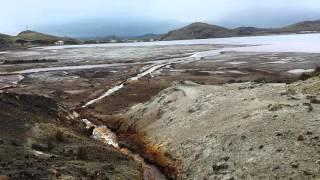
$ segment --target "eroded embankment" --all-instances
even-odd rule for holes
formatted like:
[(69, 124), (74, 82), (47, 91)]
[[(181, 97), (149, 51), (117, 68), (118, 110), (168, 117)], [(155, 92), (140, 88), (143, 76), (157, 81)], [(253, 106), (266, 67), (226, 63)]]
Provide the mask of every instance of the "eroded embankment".
[(316, 179), (320, 177), (318, 169), (320, 156), (318, 149), (320, 143), (319, 139), (320, 133), (319, 128), (320, 108), (319, 97), (320, 77), (315, 77), (305, 81), (301, 81), (287, 85), (283, 83), (236, 83), (217, 86), (211, 85), (200, 85), (190, 82), (178, 83), (163, 91), (146, 103), (135, 105), (126, 115), (126, 123), (120, 128), (125, 131), (138, 132), (146, 136), (149, 144), (160, 144), (167, 157), (180, 160), (178, 178), (186, 179)]
[[(160, 180), (165, 179), (165, 176), (171, 179), (176, 179), (177, 170), (177, 162), (174, 161), (167, 157), (161, 152), (161, 148), (155, 145), (151, 145), (145, 142), (145, 137), (141, 134), (130, 132), (128, 131), (124, 132), (118, 131), (120, 142), (118, 142), (116, 135), (106, 126), (98, 126), (94, 124), (90, 121), (86, 119), (82, 120), (86, 124), (88, 129), (92, 129), (92, 137), (97, 140), (101, 141), (114, 147), (125, 154), (132, 157), (142, 164), (144, 171), (144, 177), (146, 180), (153, 179), (158, 179)], [(175, 63), (179, 63), (188, 61), (197, 60), (198, 59), (190, 56), (187, 60), (179, 58), (171, 60), (169, 60), (159, 64), (158, 63), (146, 66), (141, 69), (141, 73), (129, 78), (124, 82), (108, 90), (100, 96), (90, 101), (83, 105), (81, 111), (93, 104), (94, 104), (111, 95), (125, 87), (126, 85), (132, 81), (136, 81), (143, 77), (152, 73), (156, 71), (169, 64)], [(157, 167), (154, 166), (147, 163), (146, 162), (157, 165), (159, 168), (165, 175), (160, 172)], [(118, 144), (122, 144), (121, 145), (126, 148), (120, 148)], [(124, 123), (123, 119), (120, 123)]]
[[(103, 125), (101, 126), (97, 126), (90, 121), (86, 119), (82, 119), (82, 121), (86, 126), (86, 127), (91, 133), (91, 137), (96, 140), (101, 142), (112, 146), (120, 152), (136, 161), (137, 162), (141, 164), (143, 172), (142, 172), (144, 180), (165, 180), (166, 178), (160, 170), (155, 166), (145, 161), (145, 157), (136, 152), (135, 153), (127, 148), (120, 145), (119, 146), (119, 141), (115, 133), (112, 132), (108, 127)], [(136, 142), (133, 142), (135, 146), (139, 143), (135, 141)], [(145, 153), (149, 154), (151, 153), (149, 149), (149, 153), (148, 151)], [(156, 152), (155, 150), (154, 153)]]
[[(178, 174), (179, 174), (179, 160), (175, 159), (168, 154), (165, 153), (162, 148), (161, 145), (148, 141), (148, 140), (145, 134), (134, 131), (128, 130), (123, 131), (119, 130), (117, 133), (120, 146), (125, 147), (132, 150), (134, 152), (141, 155), (142, 158), (147, 162), (154, 165), (169, 179), (176, 179)], [(124, 122), (126, 121), (121, 121)]]

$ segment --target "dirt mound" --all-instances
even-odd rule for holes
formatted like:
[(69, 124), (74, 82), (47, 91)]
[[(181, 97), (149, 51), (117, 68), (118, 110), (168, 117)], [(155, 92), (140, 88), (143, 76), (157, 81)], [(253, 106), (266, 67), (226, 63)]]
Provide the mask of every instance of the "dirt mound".
[(238, 83), (219, 86), (197, 85), (193, 83), (178, 83), (160, 93), (149, 102), (134, 106), (127, 115), (128, 124), (122, 126), (123, 130), (133, 129), (149, 138), (148, 142), (159, 147), (167, 157), (180, 162), (180, 170), (178, 176), (183, 179), (283, 179), (315, 179), (320, 177), (319, 168), (320, 156), (319, 152), (320, 140), (319, 119), (320, 107), (316, 89), (319, 89), (319, 77), (288, 85), (284, 84), (272, 84)]
[(81, 178), (92, 179), (142, 179), (140, 164), (135, 162), (113, 148), (105, 146), (90, 139), (80, 124), (80, 118), (78, 114), (65, 108), (51, 99), (42, 96), (7, 93), (0, 93), (0, 174), (11, 179), (77, 179)]

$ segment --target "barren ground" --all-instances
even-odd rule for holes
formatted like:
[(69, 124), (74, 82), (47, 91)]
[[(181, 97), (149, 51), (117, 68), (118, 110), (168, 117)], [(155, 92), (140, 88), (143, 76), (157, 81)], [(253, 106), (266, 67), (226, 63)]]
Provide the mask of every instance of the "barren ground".
[[(214, 57), (208, 57), (191, 61), (189, 56), (196, 52), (220, 49), (231, 45), (176, 45), (172, 46), (78, 48), (50, 50), (33, 49), (12, 51), (0, 55), (0, 62), (7, 62), (0, 65), (0, 92), (5, 99), (6, 93), (16, 93), (18, 97), (23, 94), (33, 97), (44, 96), (65, 107), (69, 111), (76, 110), (84, 118), (88, 118), (98, 125), (106, 125), (119, 134), (120, 144), (140, 153), (148, 161), (156, 164), (171, 178), (199, 179), (244, 178), (242, 179), (255, 178), (314, 179), (319, 177), (317, 161), (320, 157), (316, 148), (318, 144), (317, 137), (319, 133), (317, 126), (318, 105), (310, 103), (309, 95), (317, 95), (317, 79), (286, 85), (298, 80), (302, 70), (314, 69), (320, 65), (319, 54), (301, 53), (261, 53), (225, 52)], [(49, 120), (50, 129), (47, 124), (39, 129), (35, 124), (28, 125), (27, 132), (37, 127), (37, 131), (43, 132), (46, 140), (52, 136), (51, 130), (62, 128), (70, 134), (76, 134), (77, 138), (70, 136), (70, 142), (59, 146), (52, 152), (59, 158), (49, 163), (46, 167), (63, 167), (71, 171), (58, 170), (68, 176), (75, 178), (79, 176), (73, 168), (83, 169), (95, 166), (94, 172), (100, 172), (102, 167), (109, 165), (106, 161), (112, 161), (114, 166), (108, 173), (100, 176), (115, 179), (141, 179), (141, 165), (112, 148), (94, 141), (79, 128), (71, 130), (76, 123), (71, 126), (61, 123), (52, 124)], [(140, 72), (142, 68), (151, 64), (164, 62), (166, 66), (136, 81), (128, 81), (122, 89), (94, 104), (86, 108), (81, 108), (85, 103), (99, 96), (109, 89)], [(7, 123), (3, 127), (12, 126), (12, 131), (20, 127), (19, 123), (26, 124), (36, 117), (25, 118), (25, 108), (33, 106), (25, 102), (20, 108), (23, 113), (15, 113), (14, 108), (6, 114), (11, 102), (4, 101), (4, 110), (0, 117), (1, 122)], [(90, 161), (77, 159), (63, 154), (66, 148), (77, 149), (81, 143), (96, 149)], [(22, 140), (23, 148), (5, 144), (0, 146), (0, 152), (16, 152), (7, 157), (17, 158), (13, 164), (23, 162), (18, 159), (26, 154), (24, 148), (30, 148), (30, 144)], [(6, 168), (0, 174), (9, 175), (17, 175), (18, 165), (6, 166), (8, 158), (0, 159)], [(0, 138), (10, 142), (10, 138), (19, 139), (13, 134), (1, 133)], [(172, 83), (188, 80), (202, 85), (174, 84)], [(48, 171), (38, 170), (41, 176), (47, 176)], [(46, 110), (42, 110), (45, 115), (38, 114), (47, 120)], [(41, 162), (36, 168), (40, 167), (41, 163), (47, 160), (39, 158)], [(71, 166), (64, 167), (60, 164), (65, 163)], [(12, 120), (6, 120), (9, 113)], [(29, 137), (22, 132), (18, 135)], [(88, 67), (97, 64), (101, 67)], [(178, 64), (176, 58), (182, 59)], [(37, 143), (48, 143), (41, 140)], [(10, 64), (9, 61), (20, 62)], [(52, 70), (42, 68), (57, 68)], [(37, 122), (43, 120), (35, 118)], [(25, 119), (22, 123), (18, 119)], [(251, 81), (258, 83), (245, 83)]]

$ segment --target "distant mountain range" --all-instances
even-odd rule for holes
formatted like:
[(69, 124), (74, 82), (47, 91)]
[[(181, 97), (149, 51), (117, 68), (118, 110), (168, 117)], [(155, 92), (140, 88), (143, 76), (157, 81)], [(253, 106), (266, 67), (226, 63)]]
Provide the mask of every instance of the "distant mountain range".
[(110, 36), (94, 37), (90, 37), (82, 38), (80, 39), (84, 41), (84, 43), (97, 42), (103, 43), (118, 42), (133, 42), (137, 41), (142, 42), (155, 41), (159, 41), (163, 35), (164, 34), (152, 34), (151, 33), (147, 34), (138, 36)]
[(265, 28), (245, 27), (241, 27), (233, 29), (230, 29), (223, 27), (199, 22), (191, 24), (182, 28), (175, 30), (169, 32), (160, 38), (160, 40), (176, 40), (197, 39), (220, 38), (226, 37), (245, 36), (263, 35), (272, 34), (277, 34), (300, 33), (305, 33), (320, 32), (320, 20), (318, 21), (308, 21), (302, 22), (284, 27), (278, 28)]
[(40, 45), (54, 45), (57, 41), (62, 41), (66, 44), (96, 43), (117, 42), (147, 41), (159, 41), (178, 40), (197, 39), (220, 38), (226, 37), (249, 36), (261, 35), (276, 34), (304, 33), (313, 33), (320, 32), (320, 20), (315, 21), (306, 21), (279, 28), (267, 28), (245, 27), (240, 27), (232, 29), (227, 28), (215, 25), (206, 24), (206, 23), (197, 22), (176, 30), (171, 31), (166, 34), (148, 34), (140, 36), (128, 37), (109, 36), (107, 37), (99, 37), (83, 39), (80, 40), (72, 38), (64, 37), (60, 37), (32, 31), (24, 31), (20, 33), (16, 36), (11, 36), (3, 34), (0, 34), (0, 48), (7, 48), (18, 47), (27, 45), (31, 45), (35, 46)]

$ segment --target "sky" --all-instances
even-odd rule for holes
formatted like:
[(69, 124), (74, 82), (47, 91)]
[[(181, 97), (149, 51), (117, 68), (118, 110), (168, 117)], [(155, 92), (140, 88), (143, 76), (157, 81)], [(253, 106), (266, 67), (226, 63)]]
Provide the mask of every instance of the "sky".
[(168, 31), (188, 24), (194, 22), (204, 22), (224, 26), (231, 28), (241, 26), (272, 27), (278, 27), (305, 20), (315, 20), (320, 19), (320, 0), (0, 0), (2, 7), (0, 13), (0, 33), (4, 33), (14, 35), (26, 29), (40, 31), (53, 34), (77, 37), (89, 37), (113, 35), (126, 36), (131, 36), (140, 35), (148, 33), (164, 33)]

